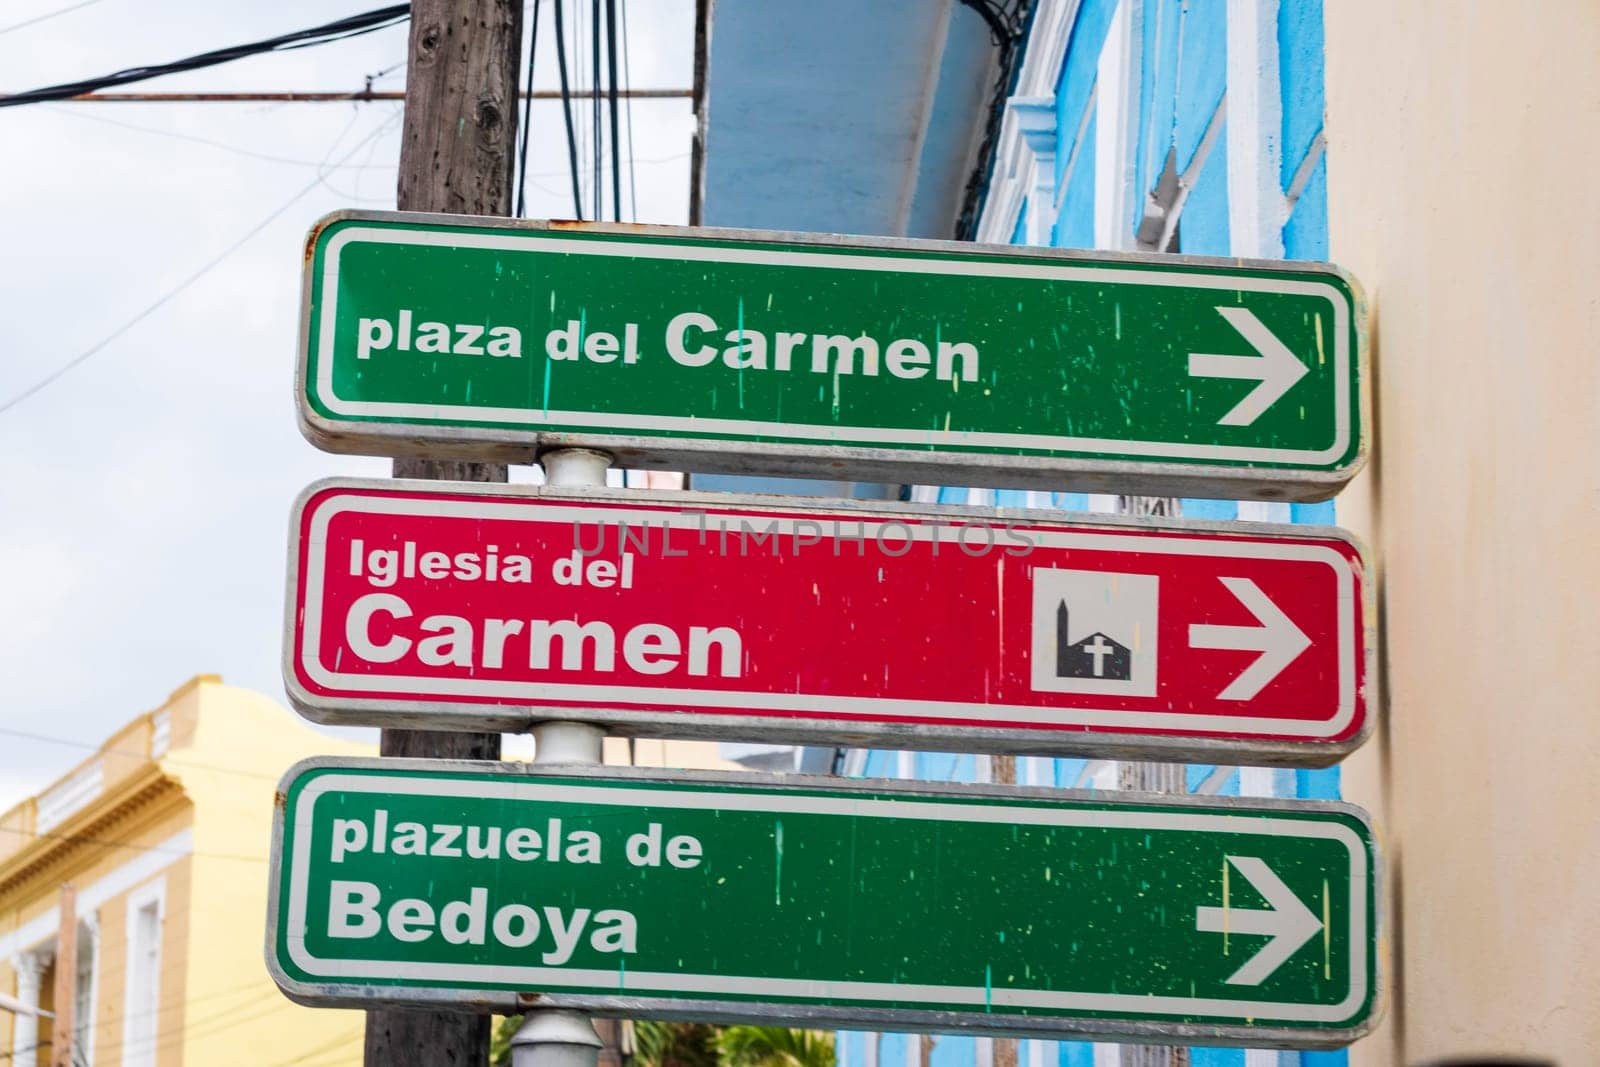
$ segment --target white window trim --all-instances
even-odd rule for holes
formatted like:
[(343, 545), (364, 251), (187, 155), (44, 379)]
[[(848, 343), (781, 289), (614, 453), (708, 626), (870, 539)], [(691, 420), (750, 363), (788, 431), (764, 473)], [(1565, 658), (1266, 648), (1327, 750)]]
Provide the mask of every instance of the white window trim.
[(89, 938), (90, 956), (88, 980), (87, 1013), (74, 1012), (74, 1026), (82, 1035), (81, 1044), (76, 1046), (78, 1057), (84, 1065), (93, 1065), (94, 1059), (101, 958), (101, 933), (97, 913), (90, 912), (79, 917), (79, 938)]
[[(160, 975), (166, 915), (166, 880), (164, 875), (129, 892), (126, 904), (124, 973), (125, 979), (122, 1046), (124, 1063), (132, 1067), (156, 1062), (156, 1049), (159, 1039)], [(135, 1016), (141, 1014), (136, 1007), (138, 991), (133, 979), (135, 941), (138, 927), (137, 916), (152, 903), (156, 904), (157, 930), (156, 961), (153, 994), (149, 999), (156, 1013), (151, 1021), (151, 1047), (147, 1052), (135, 1049)]]
[(1138, 202), (1135, 152), (1143, 25), (1142, 0), (1119, 0), (1098, 62), (1096, 86), (1096, 135), (1094, 229), (1095, 248), (1104, 250), (1131, 251), (1137, 246), (1132, 217), (1133, 204)]
[(1287, 201), (1280, 187), (1282, 106), (1277, 28), (1279, 0), (1228, 0), (1226, 15), (1226, 75), (1229, 220), (1231, 256), (1282, 260), (1284, 254), (1282, 229), (1287, 219)]

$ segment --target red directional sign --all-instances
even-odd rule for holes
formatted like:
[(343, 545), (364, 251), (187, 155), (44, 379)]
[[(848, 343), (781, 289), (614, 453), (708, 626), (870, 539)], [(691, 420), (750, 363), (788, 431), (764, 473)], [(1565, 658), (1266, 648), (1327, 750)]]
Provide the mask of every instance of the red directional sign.
[(294, 516), (284, 673), (292, 701), (321, 722), (514, 729), (552, 717), (603, 723), (622, 733), (1064, 754), (1325, 765), (1358, 747), (1371, 727), (1367, 687), (1372, 639), (1365, 566), (1358, 546), (1337, 529), (1128, 519), (820, 501), (810, 505), (721, 495), (442, 487), (436, 482), (322, 482), (302, 496)]

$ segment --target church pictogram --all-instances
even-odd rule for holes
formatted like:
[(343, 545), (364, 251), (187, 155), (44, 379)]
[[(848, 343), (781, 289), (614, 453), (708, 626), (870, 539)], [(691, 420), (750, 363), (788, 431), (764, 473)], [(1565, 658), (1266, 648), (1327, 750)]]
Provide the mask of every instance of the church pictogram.
[(1057, 608), (1056, 635), (1056, 676), (1062, 678), (1084, 678), (1126, 680), (1132, 678), (1132, 654), (1128, 647), (1098, 631), (1075, 642), (1069, 640), (1069, 607), (1063, 598)]
[(1031, 664), (1031, 688), (1037, 691), (1125, 697), (1156, 696), (1157, 662), (1159, 582), (1157, 575), (1041, 567), (1033, 572)]

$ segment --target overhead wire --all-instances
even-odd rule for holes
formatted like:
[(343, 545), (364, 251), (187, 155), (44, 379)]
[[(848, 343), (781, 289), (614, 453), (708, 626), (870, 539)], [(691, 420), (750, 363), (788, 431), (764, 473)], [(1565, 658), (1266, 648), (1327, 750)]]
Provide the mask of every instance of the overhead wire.
[[(362, 195), (363, 183), (368, 167), (364, 165), (354, 166), (355, 182), (354, 193), (350, 195), (350, 199), (359, 203), (379, 203), (392, 204), (394, 197), (393, 190), (379, 197), (366, 197)], [(368, 143), (364, 164), (370, 164), (382, 139), (381, 131), (379, 137), (373, 139)], [(382, 128), (393, 129), (400, 124), (403, 118), (403, 113), (397, 113), (390, 116)], [(339, 190), (327, 181), (327, 177), (334, 172), (331, 168), (322, 172), (325, 186), (338, 194)]]
[(590, 121), (594, 180), (592, 190), (594, 202), (593, 218), (597, 221), (604, 219), (603, 144), (600, 99), (603, 84), (601, 66), (601, 38), (603, 31), (601, 0), (591, 0), (591, 23), (590, 30), (591, 68)]
[(574, 217), (579, 220), (583, 219), (582, 201), (580, 189), (578, 156), (572, 110), (563, 16), (564, 0), (553, 0), (556, 46), (561, 96), (565, 125), (573, 199)]
[(277, 51), (288, 51), (344, 40), (398, 25), (409, 19), (410, 4), (392, 5), (275, 37), (219, 49), (160, 64), (133, 67), (102, 76), (37, 88), (0, 96), (0, 107), (10, 107), (71, 98), (106, 88), (139, 82), (171, 74), (207, 68), (250, 56)]
[(633, 104), (631, 92), (631, 68), (628, 49), (628, 23), (627, 0), (621, 0), (621, 24), (623, 59), (623, 89), (625, 97), (626, 127), (629, 185), (630, 217), (633, 222), (638, 222), (636, 170), (636, 161), (634, 155), (633, 128), (632, 119)]
[[(0, 735), (26, 740), (83, 749), (107, 755), (123, 755), (143, 758), (148, 755), (148, 750), (142, 746), (138, 748), (105, 748), (89, 743), (50, 735), (4, 727), (0, 727)], [(276, 782), (280, 776), (247, 771), (194, 761), (180, 760), (163, 757), (175, 767), (207, 770)]]
[[(145, 1012), (128, 1013), (120, 1016), (123, 1020), (165, 1015), (186, 1006), (225, 996), (238, 996), (245, 993), (256, 991), (259, 983), (251, 982), (228, 989), (191, 997), (182, 1005), (170, 1005)], [(49, 1047), (52, 1043), (47, 1040), (19, 1049), (0, 1050), (0, 1061), (12, 1059), (18, 1054)], [(108, 1044), (99, 1044), (95, 1050), (97, 1054), (103, 1054), (113, 1048), (118, 1048), (122, 1042), (114, 1041)], [(103, 971), (97, 968), (95, 975), (96, 984), (119, 972)], [(224, 1014), (238, 1011), (243, 1005), (233, 1005)], [(305, 1055), (321, 1054), (314, 1051)]]
[[(356, 202), (377, 203), (386, 203), (393, 199), (391, 195), (375, 198), (363, 198), (360, 194), (360, 174), (358, 169), (357, 176), (357, 187), (355, 193), (350, 193), (337, 187), (328, 180), (336, 169), (325, 165), (318, 169), (318, 183), (339, 198)], [(370, 160), (384, 134), (393, 129), (401, 123), (403, 116), (400, 111), (395, 111), (383, 120), (369, 136), (363, 139), (367, 146), (367, 162)], [(340, 140), (345, 136), (341, 133)]]
[(264, 1003), (234, 1005), (193, 1020), (185, 1020), (182, 1025), (163, 1033), (159, 1029), (147, 1045), (143, 1040), (129, 1042), (125, 1033), (122, 1040), (114, 1040), (96, 1046), (97, 1057), (111, 1051), (122, 1052), (125, 1044), (134, 1044), (127, 1059), (132, 1059), (134, 1054), (145, 1051), (156, 1054), (156, 1058), (163, 1058), (165, 1053), (183, 1040), (215, 1036), (238, 1024), (256, 1021), (281, 1011), (294, 1009), (292, 1004), (283, 998), (273, 995)]
[(537, 48), (540, 7), (540, 0), (532, 0), (532, 12), (523, 113), (519, 134), (518, 182), (514, 213), (516, 217), (524, 217), (526, 205), (525, 188), (529, 142), (532, 136), (531, 123), (535, 63)]
[(103, 0), (80, 0), (80, 2), (0, 28), (1, 35), (46, 21), (101, 2)]
[[(584, 63), (584, 53), (582, 32), (586, 5), (584, 0), (571, 0), (570, 18), (571, 26), (571, 39), (569, 43), (571, 51), (572, 89), (577, 151), (577, 165), (586, 175), (590, 166), (590, 154), (588, 144), (588, 123), (583, 109), (586, 96), (582, 84), (582, 74)], [(580, 220), (589, 216), (588, 186), (580, 175), (579, 182), (579, 193), (581, 197)]]
[(612, 171), (612, 203), (613, 221), (621, 222), (621, 159), (619, 129), (618, 70), (618, 47), (616, 17), (616, 0), (606, 0), (608, 71), (608, 98)]
[[(35, 382), (0, 402), (1, 416), (43, 390), (106, 348), (138, 324), (185, 291), (323, 183), (324, 174), (319, 173), (316, 179), (309, 183), (253, 226), (236, 240), (150, 304), (106, 335)], [(338, 162), (347, 162), (371, 139), (382, 133), (385, 127), (381, 126), (356, 143)]]
[(58, 105), (46, 105), (46, 109), (54, 113), (105, 124), (136, 132), (207, 146), (248, 158), (288, 165), (329, 170), (396, 170), (398, 165), (393, 163), (371, 164), (327, 164), (326, 160), (320, 161), (267, 154), (224, 142), (198, 136), (119, 120)]
[(85, 835), (32, 831), (8, 827), (0, 827), (0, 833), (73, 844), (90, 844), (128, 851), (150, 852), (173, 855), (177, 857), (190, 855), (257, 863), (266, 863), (266, 855), (251, 855), (165, 848), (159, 845), (142, 845)]
[(359, 1028), (354, 1033), (341, 1036), (316, 1047), (291, 1059), (279, 1061), (270, 1067), (296, 1067), (296, 1065), (305, 1065), (317, 1060), (326, 1061), (332, 1056), (335, 1062), (347, 1055), (343, 1050), (343, 1046), (364, 1038), (364, 1028)]

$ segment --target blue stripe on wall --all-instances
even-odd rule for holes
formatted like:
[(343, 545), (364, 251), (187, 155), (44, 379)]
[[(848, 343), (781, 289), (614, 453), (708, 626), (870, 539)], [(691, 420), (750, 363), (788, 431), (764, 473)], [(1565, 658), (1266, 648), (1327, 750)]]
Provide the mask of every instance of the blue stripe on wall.
[(1191, 1050), (1190, 1061), (1191, 1067), (1244, 1067), (1245, 1054), (1242, 1050), (1211, 1048), (1195, 1048)]
[(1294, 796), (1307, 799), (1334, 800), (1340, 799), (1341, 791), (1341, 768), (1336, 765), (1329, 768), (1317, 770), (1296, 770)]
[(1053, 760), (1053, 767), (1054, 785), (1058, 788), (1074, 788), (1088, 761), (1081, 759), (1064, 758)]
[(1057, 1061), (1058, 1067), (1094, 1067), (1094, 1049), (1092, 1044), (1087, 1042), (1061, 1042), (1058, 1047), (1058, 1056)]
[(1325, 155), (1317, 164), (1294, 207), (1293, 211), (1282, 232), (1286, 258), (1293, 259), (1325, 261), (1328, 257), (1327, 159)]
[(862, 1067), (866, 1063), (865, 1054), (866, 1034), (855, 1031), (838, 1031), (836, 1035), (836, 1055), (837, 1067)]
[[(1151, 191), (1173, 144), (1179, 45), (1182, 9), (1180, 0), (1146, 0), (1144, 5), (1139, 132), (1136, 148), (1137, 189)], [(1130, 225), (1136, 229), (1142, 216), (1144, 197), (1134, 197)]]
[[(1095, 140), (1098, 120), (1092, 116), (1085, 130), (1084, 141), (1074, 165), (1072, 177), (1065, 192), (1051, 236), (1052, 245), (1056, 247), (1089, 248), (1094, 247), (1094, 175), (1096, 155)], [(1057, 156), (1058, 164), (1063, 167), (1068, 152), (1060, 151)], [(1075, 125), (1073, 130), (1059, 136), (1069, 139), (1075, 131)]]
[(973, 755), (935, 752), (919, 752), (916, 757), (914, 765), (917, 778), (926, 781), (957, 782), (975, 782), (977, 778), (977, 757)]
[(1295, 523), (1306, 524), (1333, 525), (1335, 521), (1335, 502), (1330, 500), (1317, 503), (1296, 503), (1290, 505), (1291, 521)]
[(1238, 502), (1230, 500), (1198, 499), (1184, 498), (1180, 501), (1180, 514), (1184, 517), (1206, 519), (1221, 521), (1235, 521), (1238, 516)]
[(1186, 254), (1227, 256), (1230, 249), (1227, 179), (1226, 125), (1214, 144), (1179, 219), (1179, 250)]
[[(1056, 89), (1058, 140), (1056, 160), (1056, 187), (1060, 186), (1066, 162), (1073, 151), (1073, 141), (1096, 79), (1100, 55), (1118, 0), (1083, 0), (1075, 18), (1062, 70)], [(1086, 134), (1086, 148), (1093, 144), (1093, 134)]]
[(1027, 491), (1011, 490), (996, 490), (995, 495), (995, 506), (1006, 508), (1026, 508), (1029, 503)]
[(930, 1056), (930, 1067), (970, 1067), (977, 1062), (976, 1038), (951, 1035), (938, 1035)]
[(1279, 5), (1278, 20), (1279, 70), (1282, 99), (1282, 161), (1281, 186), (1285, 191), (1324, 121), (1324, 41), (1322, 0), (1285, 0)]
[(1181, 19), (1181, 40), (1177, 74), (1175, 122), (1178, 173), (1187, 169), (1225, 90), (1227, 62), (1226, 39), (1226, 0), (1186, 0)]

